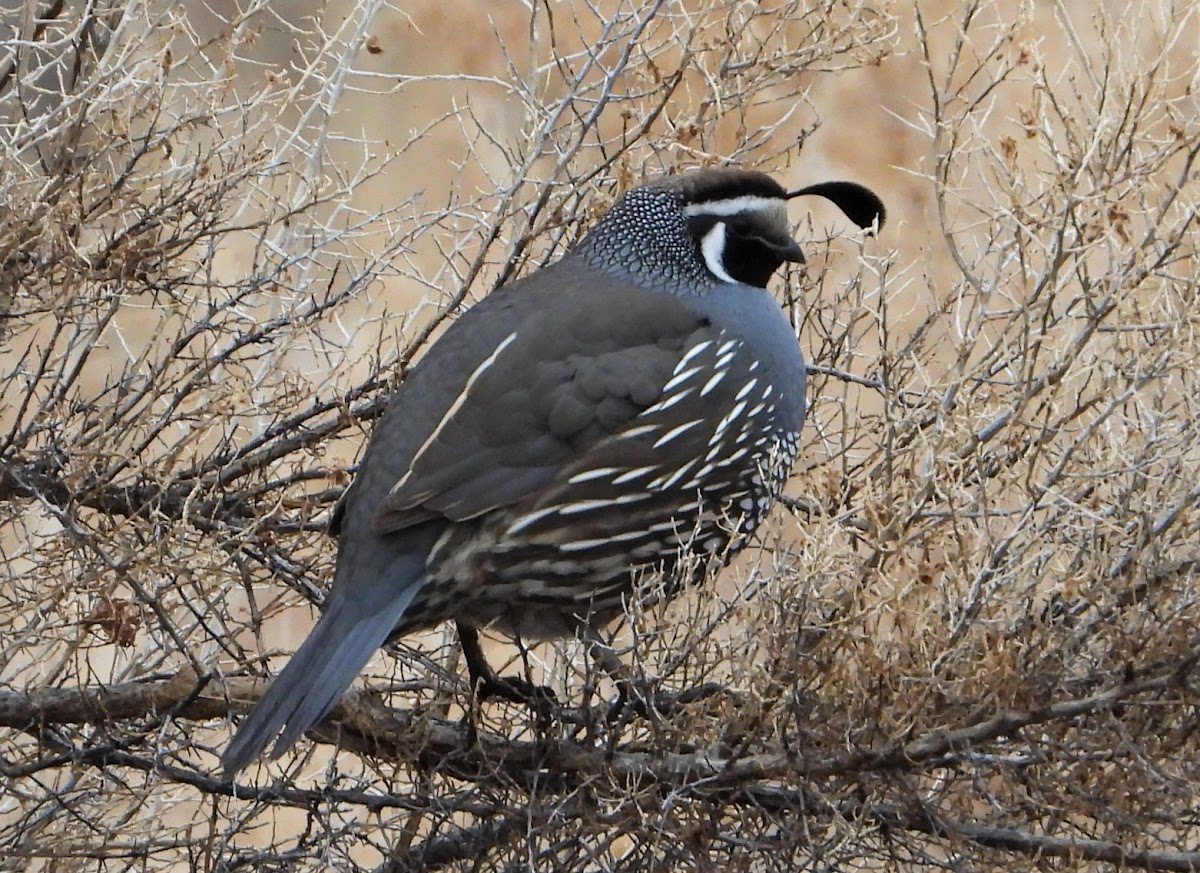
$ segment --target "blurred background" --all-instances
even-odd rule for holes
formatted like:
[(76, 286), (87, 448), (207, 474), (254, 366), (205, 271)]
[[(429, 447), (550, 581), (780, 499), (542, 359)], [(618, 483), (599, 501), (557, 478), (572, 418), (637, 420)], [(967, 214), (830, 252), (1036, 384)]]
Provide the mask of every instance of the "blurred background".
[[(692, 870), (1194, 868), (1200, 865), (1196, 660), (1200, 475), (1197, 247), (1200, 13), (1192, 2), (708, 2), (701, 0), (116, 3), (13, 0), (0, 6), (0, 857), (0, 869)], [(547, 730), (517, 706), (471, 706), (450, 629), (407, 639), (378, 657), (330, 724), (279, 761), (221, 783), (216, 763), (236, 718), (306, 635), (332, 573), (335, 545), (324, 528), (390, 391), (449, 321), (499, 284), (555, 259), (625, 190), (659, 174), (728, 163), (768, 171), (789, 188), (843, 178), (874, 188), (889, 208), (881, 234), (863, 237), (829, 204), (810, 197), (789, 206), (809, 263), (774, 282), (813, 366), (806, 444), (787, 498), (761, 543), (705, 588), (613, 627), (614, 642), (646, 688), (682, 692), (716, 683), (727, 690), (659, 719), (605, 720), (611, 690), (571, 643), (525, 651), (497, 637), (493, 658), (552, 686), (571, 713)]]

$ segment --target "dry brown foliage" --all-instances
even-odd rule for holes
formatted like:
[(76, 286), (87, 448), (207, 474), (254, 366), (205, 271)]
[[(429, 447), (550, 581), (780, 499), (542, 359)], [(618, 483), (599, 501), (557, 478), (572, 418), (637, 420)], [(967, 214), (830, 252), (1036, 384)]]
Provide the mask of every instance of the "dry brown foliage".
[[(0, 18), (0, 870), (489, 870), (1200, 869), (1200, 345), (1198, 12), (1192, 3), (968, 2), (634, 0), (540, 3), (277, 4), (26, 1)], [(674, 692), (681, 702), (643, 715), (609, 713), (612, 692), (575, 645), (500, 652), (556, 689), (563, 706), (548, 726), (503, 703), (470, 708), (450, 637), (435, 633), (385, 652), (319, 732), (279, 762), (222, 783), (216, 763), (234, 719), (298, 642), (331, 574), (334, 547), (323, 526), (390, 387), (461, 305), (557, 256), (624, 187), (667, 170), (729, 160), (800, 183), (838, 176), (871, 183), (888, 201), (893, 219), (879, 240), (828, 240), (832, 212), (806, 219), (811, 264), (785, 281), (814, 372), (807, 450), (772, 533), (707, 588), (613, 628), (614, 642), (647, 695)]]

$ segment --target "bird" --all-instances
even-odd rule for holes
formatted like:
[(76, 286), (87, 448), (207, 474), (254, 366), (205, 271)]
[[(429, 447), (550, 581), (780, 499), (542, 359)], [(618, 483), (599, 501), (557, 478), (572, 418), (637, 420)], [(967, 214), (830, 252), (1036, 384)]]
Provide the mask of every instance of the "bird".
[(876, 193), (854, 182), (828, 181), (790, 191), (765, 172), (735, 167), (710, 167), (657, 177), (626, 191), (559, 260), (494, 290), (456, 319), (405, 376), (371, 435), (357, 474), (333, 513), (331, 530), (339, 540), (334, 579), (319, 621), (237, 730), (220, 763), (230, 779), (274, 744), (269, 757), (280, 757), (329, 711), (380, 646), (407, 634), (455, 620), (472, 678), (504, 692), (482, 657), (476, 630), (489, 627), (526, 640), (557, 639), (600, 629), (624, 612), (639, 572), (659, 573), (666, 597), (690, 583), (688, 555), (726, 559), (750, 542), (792, 472), (806, 411), (806, 364), (791, 320), (765, 286), (784, 263), (802, 263), (805, 255), (790, 231), (786, 207), (791, 198), (813, 194), (829, 200), (862, 229), (878, 230), (886, 214)]

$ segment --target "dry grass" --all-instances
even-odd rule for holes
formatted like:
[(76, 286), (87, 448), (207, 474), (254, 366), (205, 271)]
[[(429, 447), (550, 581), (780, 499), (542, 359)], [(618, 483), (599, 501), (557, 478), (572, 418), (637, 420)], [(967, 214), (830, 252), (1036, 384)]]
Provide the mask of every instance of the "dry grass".
[[(1106, 13), (1089, 3), (609, 2), (566, 4), (315, 4), (303, 18), (261, 0), (244, 8), (149, 2), (27, 5), (0, 18), (0, 386), (0, 870), (289, 869), (723, 870), (1200, 868), (1198, 689), (1200, 554), (1199, 20), (1193, 5), (1156, 0)], [(892, 216), (879, 240), (842, 240), (832, 211), (799, 216), (811, 263), (781, 284), (814, 367), (807, 449), (772, 531), (709, 588), (632, 616), (612, 633), (643, 687), (697, 698), (650, 718), (606, 718), (611, 692), (574, 646), (505, 652), (558, 688), (564, 709), (547, 729), (521, 710), (491, 703), (469, 718), (450, 639), (433, 633), (380, 657), (317, 738), (234, 786), (219, 780), (215, 761), (269, 656), (293, 650), (333, 569), (324, 522), (394, 381), (463, 304), (557, 256), (622, 189), (664, 171), (723, 161), (765, 168), (792, 184), (848, 176), (876, 187)]]

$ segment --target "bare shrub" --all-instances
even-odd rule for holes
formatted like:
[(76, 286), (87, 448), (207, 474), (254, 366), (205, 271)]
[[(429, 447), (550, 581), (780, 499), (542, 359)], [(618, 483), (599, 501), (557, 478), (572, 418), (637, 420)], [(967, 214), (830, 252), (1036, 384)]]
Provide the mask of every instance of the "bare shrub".
[[(1196, 9), (1160, 0), (1112, 16), (1085, 4), (611, 2), (519, 5), (334, 5), (122, 3), (98, 1), (5, 11), (0, 49), (0, 549), (0, 869), (750, 870), (1200, 867), (1198, 696), (1200, 434)], [(513, 668), (554, 686), (563, 706), (548, 726), (508, 704), (471, 705), (451, 638), (432, 633), (392, 647), (311, 739), (233, 785), (215, 775), (231, 723), (300, 637), (333, 569), (326, 519), (392, 386), (454, 313), (499, 283), (556, 258), (623, 189), (659, 172), (727, 160), (777, 174), (849, 175), (880, 188), (893, 217), (879, 241), (828, 240), (826, 212), (806, 219), (810, 264), (785, 284), (813, 370), (808, 443), (786, 505), (760, 544), (709, 585), (664, 607), (632, 608), (612, 639), (646, 694), (674, 693), (676, 707), (611, 713), (613, 691), (576, 647), (500, 648)], [(864, 102), (888, 107), (891, 138), (861, 114)]]

